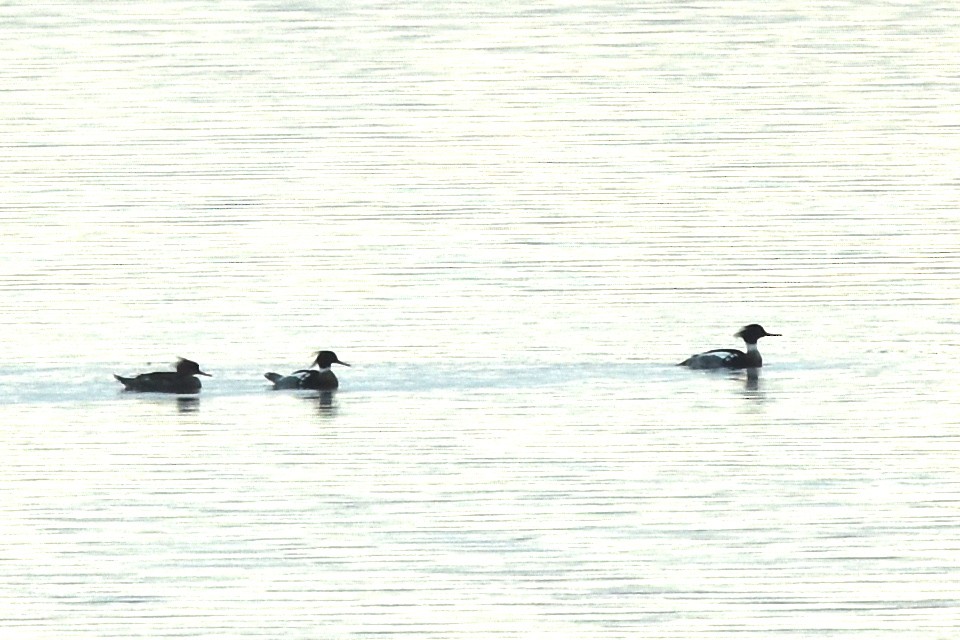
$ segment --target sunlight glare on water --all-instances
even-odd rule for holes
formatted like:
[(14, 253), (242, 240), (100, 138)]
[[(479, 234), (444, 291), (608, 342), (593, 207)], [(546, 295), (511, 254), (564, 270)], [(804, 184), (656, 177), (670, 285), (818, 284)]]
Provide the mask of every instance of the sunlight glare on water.
[[(191, 637), (632, 638), (950, 638), (960, 625), (959, 406), (955, 391), (960, 263), (956, 123), (959, 12), (952, 3), (647, 3), (450, 4), (182, 3), (3, 5), (0, 47), (0, 169), (7, 178), (0, 200), (1, 431), (0, 626), (18, 638)], [(765, 365), (759, 376), (674, 367), (695, 351), (739, 346), (733, 332), (752, 321), (784, 336), (760, 341)], [(123, 393), (112, 376), (168, 369), (180, 355), (213, 374), (195, 397)], [(344, 361), (337, 393), (273, 392), (262, 374), (307, 368), (317, 349), (334, 349)]]

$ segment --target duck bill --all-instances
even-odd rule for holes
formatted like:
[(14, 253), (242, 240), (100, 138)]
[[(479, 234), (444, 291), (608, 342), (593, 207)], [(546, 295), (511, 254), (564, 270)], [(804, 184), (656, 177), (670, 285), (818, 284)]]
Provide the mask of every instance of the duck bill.
[(209, 377), (214, 377), (210, 374), (202, 371), (197, 370), (197, 375), (201, 375)]
[(334, 360), (335, 363), (341, 364), (341, 365), (350, 367), (351, 365), (347, 363), (343, 362), (339, 360)]
[(782, 337), (782, 334), (769, 333), (765, 333), (765, 337)]

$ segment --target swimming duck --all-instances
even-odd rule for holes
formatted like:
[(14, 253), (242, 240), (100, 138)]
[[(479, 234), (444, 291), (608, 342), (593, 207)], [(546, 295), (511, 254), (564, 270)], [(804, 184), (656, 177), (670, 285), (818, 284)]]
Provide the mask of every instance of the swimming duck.
[(338, 388), (339, 382), (330, 367), (334, 363), (346, 366), (351, 366), (339, 360), (336, 354), (331, 351), (319, 351), (311, 367), (316, 364), (320, 370), (309, 369), (296, 371), (286, 376), (272, 372), (264, 373), (265, 377), (274, 384), (274, 389), (299, 389), (334, 390)]
[(679, 366), (686, 366), (692, 369), (718, 369), (723, 368), (732, 369), (755, 368), (762, 366), (762, 359), (757, 347), (757, 341), (762, 337), (782, 335), (769, 333), (760, 324), (750, 324), (743, 327), (735, 336), (743, 339), (746, 344), (746, 352), (735, 349), (716, 349), (694, 355), (679, 364)]
[(184, 394), (194, 394), (200, 392), (202, 385), (196, 375), (213, 376), (200, 370), (198, 363), (181, 357), (177, 363), (175, 372), (157, 372), (140, 374), (132, 378), (123, 377), (115, 374), (114, 377), (123, 384), (126, 390), (142, 392), (154, 392)]

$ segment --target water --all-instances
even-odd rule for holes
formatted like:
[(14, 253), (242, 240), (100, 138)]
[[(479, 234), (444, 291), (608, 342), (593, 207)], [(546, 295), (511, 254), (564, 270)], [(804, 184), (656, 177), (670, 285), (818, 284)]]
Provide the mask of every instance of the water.
[[(952, 638), (960, 624), (960, 423), (955, 385), (960, 234), (956, 109), (959, 12), (952, 3), (817, 3), (779, 9), (760, 2), (537, 4), (422, 3), (414, 7), (369, 4), (148, 2), (0, 7), (0, 168), (3, 172), (0, 331), (0, 488), (0, 627), (16, 638), (192, 637), (633, 638), (745, 637)], [(732, 333), (749, 321), (785, 335), (760, 342), (767, 365), (759, 377), (680, 370), (672, 364), (701, 349), (737, 345)], [(123, 394), (110, 376), (164, 368), (181, 354), (215, 375), (196, 399)], [(321, 347), (349, 362), (336, 395), (271, 392), (261, 373), (302, 368)]]

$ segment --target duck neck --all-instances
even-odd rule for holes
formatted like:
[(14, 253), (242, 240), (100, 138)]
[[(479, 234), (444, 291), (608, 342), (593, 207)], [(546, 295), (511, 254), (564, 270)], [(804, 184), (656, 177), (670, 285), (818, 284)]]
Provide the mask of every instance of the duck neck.
[(758, 367), (762, 366), (762, 359), (756, 342), (746, 342), (746, 349), (747, 367)]

